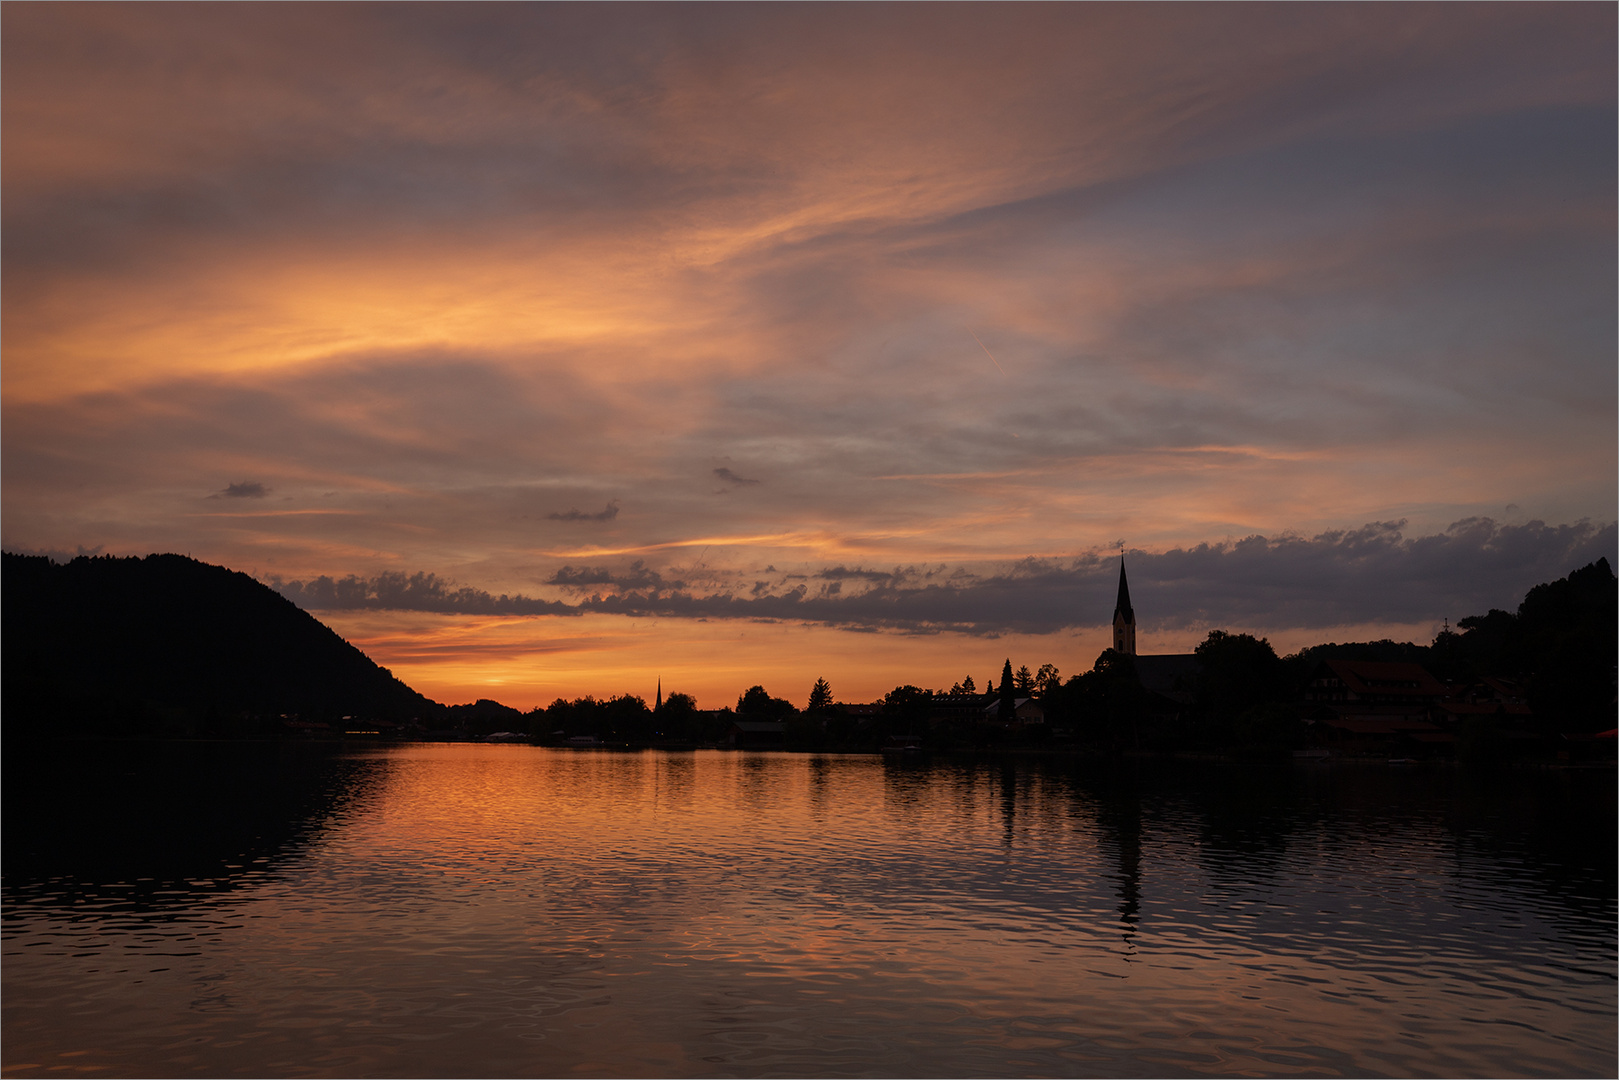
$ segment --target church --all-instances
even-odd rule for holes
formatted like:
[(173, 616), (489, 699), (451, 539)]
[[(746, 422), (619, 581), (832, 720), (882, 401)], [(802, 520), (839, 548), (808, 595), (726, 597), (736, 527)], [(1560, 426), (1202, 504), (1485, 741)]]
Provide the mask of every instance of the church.
[(1180, 705), (1191, 704), (1195, 698), (1196, 682), (1200, 667), (1196, 654), (1138, 654), (1135, 615), (1131, 602), (1123, 554), (1121, 550), (1118, 592), (1113, 618), (1113, 650), (1133, 658), (1138, 681), (1146, 689)]

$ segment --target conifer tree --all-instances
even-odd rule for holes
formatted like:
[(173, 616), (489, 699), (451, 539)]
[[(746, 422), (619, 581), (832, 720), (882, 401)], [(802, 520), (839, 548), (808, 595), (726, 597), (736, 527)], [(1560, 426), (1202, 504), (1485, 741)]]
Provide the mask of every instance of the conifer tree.
[(832, 694), (828, 682), (823, 678), (818, 678), (810, 693), (806, 709), (807, 713), (816, 713), (829, 711), (833, 704)]

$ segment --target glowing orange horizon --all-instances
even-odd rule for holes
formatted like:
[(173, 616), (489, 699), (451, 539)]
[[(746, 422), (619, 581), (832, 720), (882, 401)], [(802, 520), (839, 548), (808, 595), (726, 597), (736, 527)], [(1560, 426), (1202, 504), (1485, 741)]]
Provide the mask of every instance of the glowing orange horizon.
[[(977, 637), (956, 633), (916, 634), (873, 633), (808, 624), (737, 619), (698, 622), (592, 614), (561, 617), (440, 616), (399, 612), (322, 612), (320, 619), (423, 695), (451, 705), (487, 697), (526, 711), (560, 698), (633, 694), (651, 702), (656, 690), (691, 693), (705, 710), (733, 706), (743, 691), (756, 684), (803, 707), (816, 678), (827, 678), (838, 701), (873, 702), (904, 683), (942, 690), (970, 675), (978, 685), (999, 676), (1004, 659), (1033, 670), (1053, 662), (1065, 677), (1085, 672), (1111, 641), (1108, 627), (1097, 626), (1050, 634), (1011, 634)], [(1225, 629), (1267, 636), (1280, 655), (1331, 640), (1368, 640), (1391, 634), (1426, 645), (1438, 628), (1425, 624), (1378, 624), (1266, 633), (1262, 628), (1230, 626)], [(1189, 652), (1207, 636), (1206, 628), (1143, 633), (1138, 646), (1141, 653)]]

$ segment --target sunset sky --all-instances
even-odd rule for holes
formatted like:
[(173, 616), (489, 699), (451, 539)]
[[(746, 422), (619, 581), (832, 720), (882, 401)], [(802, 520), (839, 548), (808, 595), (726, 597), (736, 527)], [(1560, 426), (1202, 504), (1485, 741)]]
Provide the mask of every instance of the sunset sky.
[(1430, 639), (1443, 620), (1515, 605), (1526, 588), (1617, 550), (1616, 8), (1612, 5), (9, 5), (0, 12), (3, 92), (3, 545), (12, 552), (188, 553), (271, 583), (431, 698), (531, 706), (562, 696), (684, 690), (719, 708), (755, 682), (801, 705), (818, 675), (844, 700), (998, 674), (1002, 660), (1085, 671), (1105, 645), (1123, 541), (1144, 653), (1187, 650), (1214, 627), (1267, 635), (1283, 652), (1326, 639)]

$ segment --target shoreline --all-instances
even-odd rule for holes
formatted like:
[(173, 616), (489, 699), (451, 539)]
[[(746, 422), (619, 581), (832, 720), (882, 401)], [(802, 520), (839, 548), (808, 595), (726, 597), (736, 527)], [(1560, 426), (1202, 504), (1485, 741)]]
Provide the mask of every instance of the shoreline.
[(1129, 762), (1171, 762), (1270, 767), (1289, 766), (1305, 768), (1378, 765), (1386, 768), (1499, 770), (1504, 768), (1545, 770), (1612, 771), (1619, 767), (1619, 760), (1611, 758), (1576, 761), (1560, 761), (1541, 758), (1504, 758), (1492, 760), (1441, 758), (1408, 759), (1372, 754), (1337, 754), (1296, 756), (1290, 751), (1285, 754), (1257, 754), (1216, 750), (1111, 751), (1085, 747), (1046, 747), (924, 748), (900, 754), (878, 748), (859, 748), (764, 746), (737, 747), (720, 744), (634, 743), (603, 743), (592, 745), (554, 745), (541, 742), (510, 740), (340, 737), (263, 738), (106, 736), (89, 734), (55, 734), (26, 739), (13, 739), (7, 749), (22, 757), (32, 750), (86, 746), (229, 745), (349, 749), (414, 746), (512, 746), (571, 752), (643, 753), (651, 750), (672, 753), (715, 751), (742, 754), (786, 754), (812, 756), (866, 756), (916, 762), (932, 759), (1003, 758)]

